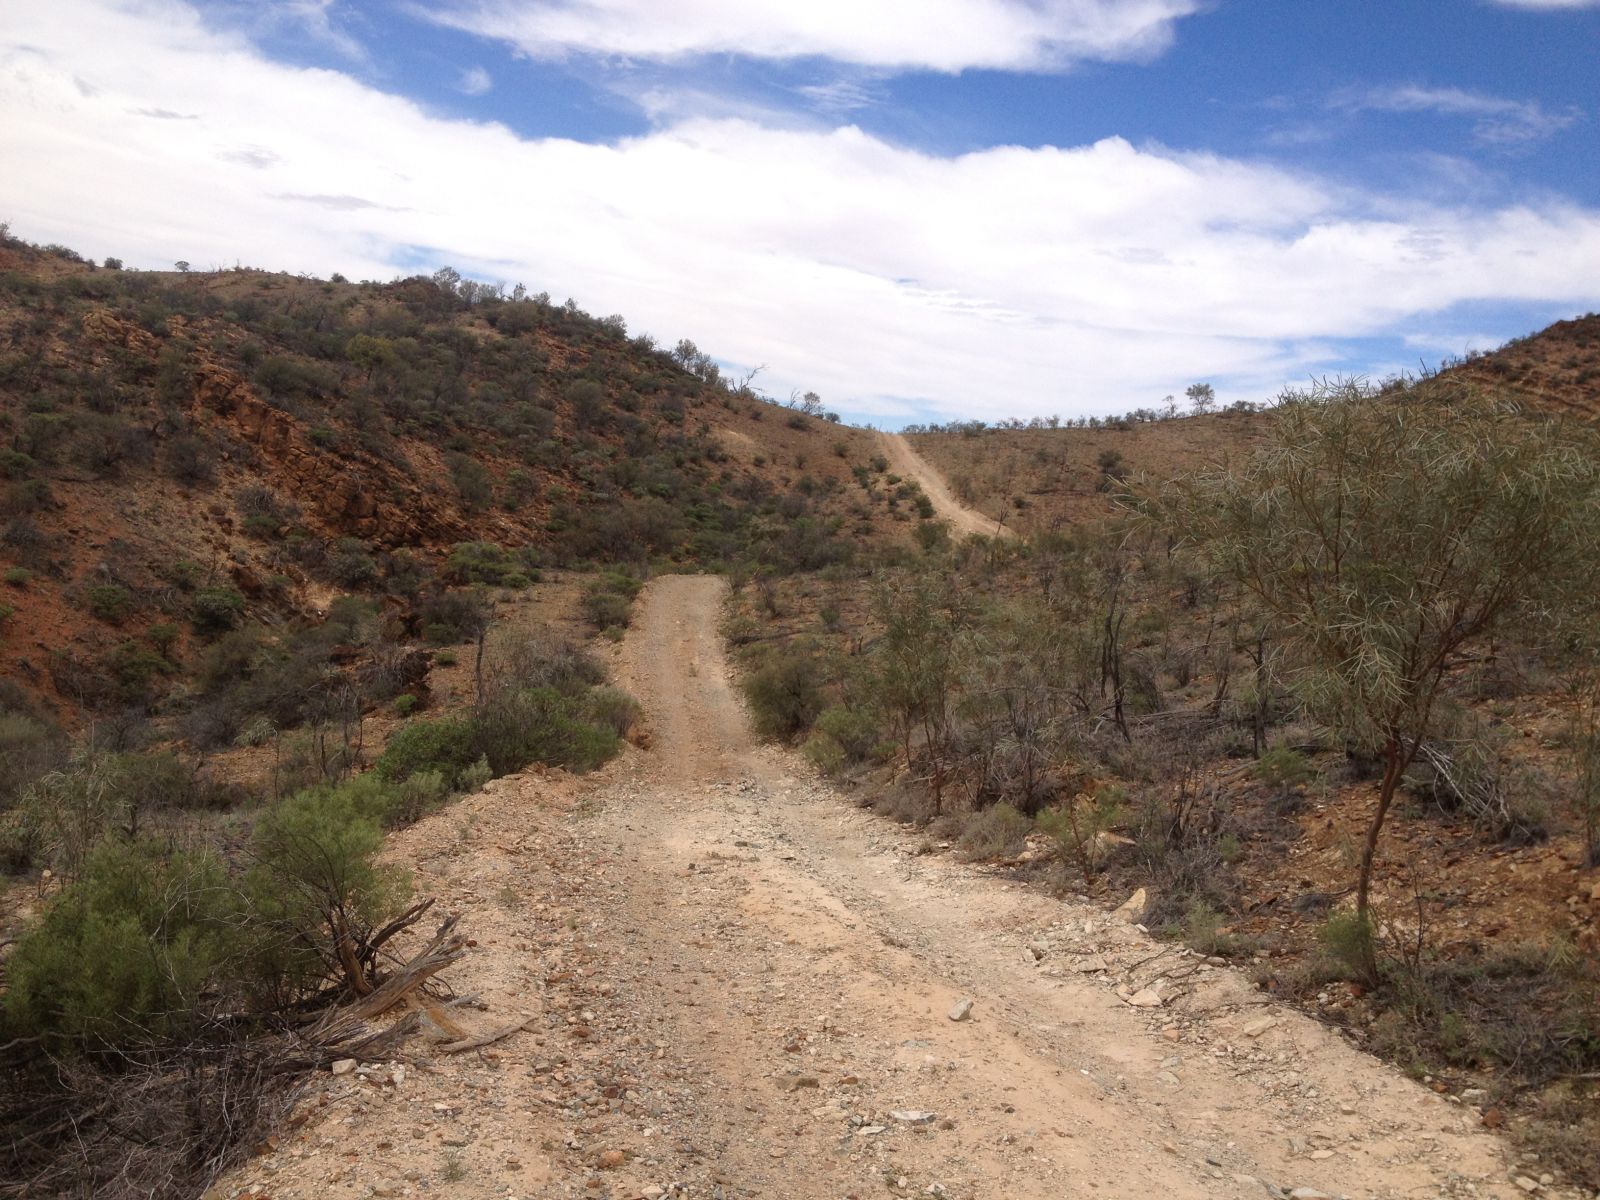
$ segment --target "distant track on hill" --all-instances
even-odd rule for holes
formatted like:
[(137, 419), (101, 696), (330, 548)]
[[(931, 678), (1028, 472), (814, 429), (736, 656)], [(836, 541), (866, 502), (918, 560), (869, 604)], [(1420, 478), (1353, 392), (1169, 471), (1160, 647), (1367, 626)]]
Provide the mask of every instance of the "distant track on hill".
[(997, 537), (1010, 537), (1014, 534), (1001, 523), (981, 513), (963, 506), (956, 500), (943, 477), (931, 465), (921, 458), (901, 434), (880, 433), (886, 455), (895, 473), (915, 480), (929, 497), (938, 516), (950, 523), (958, 535), (979, 534)]

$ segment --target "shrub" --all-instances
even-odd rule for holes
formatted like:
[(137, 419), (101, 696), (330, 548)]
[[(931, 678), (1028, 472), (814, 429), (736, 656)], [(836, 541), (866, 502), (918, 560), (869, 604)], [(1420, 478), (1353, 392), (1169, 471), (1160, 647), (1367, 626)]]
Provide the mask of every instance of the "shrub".
[(410, 716), (417, 708), (420, 702), (416, 695), (409, 693), (404, 693), (394, 698), (393, 707), (396, 714), (402, 717)]
[(1329, 916), (1320, 933), (1320, 941), (1331, 958), (1349, 978), (1371, 983), (1371, 964), (1375, 962), (1376, 933), (1370, 921), (1363, 915), (1352, 912), (1335, 912)]
[(619, 571), (607, 571), (586, 590), (582, 600), (582, 610), (586, 619), (599, 630), (624, 629), (630, 623), (633, 602), (643, 585), (642, 581)]
[(253, 514), (243, 519), (243, 528), (246, 535), (261, 540), (271, 540), (276, 538), (280, 531), (280, 523), (277, 518), (264, 514)]
[(822, 711), (814, 723), (817, 732), (831, 739), (850, 762), (862, 762), (873, 756), (884, 739), (877, 717), (874, 713), (863, 709), (835, 705)]
[(1026, 838), (1033, 828), (1033, 822), (1008, 804), (1002, 802), (973, 813), (967, 819), (957, 843), (957, 855), (966, 861), (978, 861), (1006, 857), (1014, 857), (1026, 849)]
[(470, 513), (481, 513), (489, 506), (493, 497), (493, 482), (488, 470), (475, 459), (463, 454), (447, 455), (446, 463), (451, 479), (460, 495), (463, 507)]
[(190, 433), (183, 433), (173, 437), (166, 445), (164, 458), (167, 472), (181, 482), (192, 484), (210, 484), (215, 478), (218, 451), (200, 436)]
[(260, 931), (251, 965), (263, 988), (281, 997), (303, 993), (330, 979), (359, 993), (369, 987), (375, 952), (363, 953), (372, 931), (395, 912), (409, 890), (406, 876), (375, 861), (382, 844), (381, 825), (394, 803), (394, 793), (359, 779), (342, 785), (301, 790), (267, 811), (257, 822), (252, 841), (256, 862), (243, 881), (256, 929)]
[(85, 605), (93, 616), (112, 624), (118, 624), (132, 612), (133, 598), (126, 588), (114, 584), (92, 585), (85, 593)]
[(158, 676), (172, 674), (177, 668), (160, 653), (146, 643), (130, 640), (121, 643), (110, 652), (105, 661), (105, 666), (117, 683), (124, 699), (133, 702), (140, 702), (148, 698), (152, 685)]
[(643, 710), (639, 702), (626, 692), (616, 687), (598, 687), (589, 695), (587, 704), (589, 718), (594, 724), (610, 730), (619, 737), (623, 737), (642, 718)]
[(211, 586), (197, 590), (191, 602), (190, 617), (195, 629), (202, 634), (219, 634), (235, 628), (244, 610), (244, 597), (236, 590), (223, 586)]
[(811, 655), (789, 652), (775, 657), (747, 674), (741, 681), (741, 687), (749, 704), (757, 731), (767, 737), (789, 742), (811, 726), (823, 708), (823, 696), (817, 662)]
[(825, 775), (839, 775), (848, 767), (848, 759), (844, 752), (833, 738), (819, 732), (813, 732), (801, 747), (801, 754)]
[(346, 588), (356, 588), (368, 585), (378, 578), (378, 567), (366, 543), (357, 538), (341, 538), (336, 543), (327, 561), (328, 572), (333, 581)]
[(513, 552), (491, 542), (456, 543), (440, 571), (440, 578), (447, 582), (458, 585), (474, 584), (523, 588), (538, 578), (537, 559), (531, 550)]
[(7, 568), (4, 574), (4, 581), (9, 585), (21, 588), (25, 588), (33, 578), (33, 572), (22, 566)]
[(236, 907), (220, 862), (205, 852), (164, 855), (152, 845), (106, 842), (87, 861), (81, 875), (48, 907), (42, 920), (22, 937), (8, 961), (4, 1011), (9, 1033), (37, 1037), (56, 1049), (124, 1048), (172, 1036), (201, 1016), (201, 998), (231, 977)]
[(610, 729), (590, 724), (578, 702), (549, 687), (525, 689), (486, 707), (474, 720), (475, 745), (497, 775), (513, 772), (533, 761), (566, 768), (580, 773), (591, 770), (613, 757), (620, 747), (620, 737)]
[(596, 587), (585, 593), (582, 602), (582, 610), (586, 619), (599, 630), (624, 629), (631, 620), (632, 600), (625, 595)]
[(433, 772), (441, 774), (449, 786), (454, 787), (461, 773), (479, 757), (473, 725), (469, 720), (458, 718), (443, 718), (434, 720), (413, 720), (392, 736), (376, 766), (376, 771), (381, 777), (394, 782), (403, 781), (420, 772)]

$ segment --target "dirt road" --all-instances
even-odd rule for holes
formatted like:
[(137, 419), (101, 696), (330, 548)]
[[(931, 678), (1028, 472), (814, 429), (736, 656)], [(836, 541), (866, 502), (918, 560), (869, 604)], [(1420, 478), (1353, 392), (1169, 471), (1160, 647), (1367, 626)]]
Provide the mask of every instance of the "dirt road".
[(279, 1200), (411, 1195), (463, 1197), (1022, 1197), (1518, 1197), (1507, 1156), (1470, 1109), (1447, 1101), (1350, 1048), (1335, 1034), (1266, 1000), (1237, 976), (1087, 905), (1059, 902), (924, 849), (917, 837), (847, 804), (790, 754), (753, 743), (717, 637), (720, 580), (669, 576), (649, 584), (615, 669), (648, 710), (655, 742), (587, 780), (533, 773), (505, 779), (393, 838), (392, 852), (477, 940), (451, 980), (483, 1006), (459, 1010), (463, 1027), (487, 1030), (527, 1016), (526, 1029), (481, 1052), (446, 1057), (418, 1038), (404, 1061), (321, 1078), (278, 1145), (226, 1182)]
[(929, 497), (938, 516), (949, 522), (958, 537), (975, 533), (1009, 538), (1013, 533), (1001, 524), (979, 512), (962, 506), (952, 493), (941, 475), (921, 458), (901, 434), (880, 432), (885, 455), (894, 473), (915, 480)]

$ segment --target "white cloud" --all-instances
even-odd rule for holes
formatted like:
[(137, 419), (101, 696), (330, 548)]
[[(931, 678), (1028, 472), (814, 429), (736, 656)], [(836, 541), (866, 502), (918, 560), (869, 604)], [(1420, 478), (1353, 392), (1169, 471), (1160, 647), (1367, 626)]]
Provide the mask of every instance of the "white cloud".
[(670, 61), (711, 53), (784, 60), (818, 57), (864, 66), (956, 72), (969, 68), (1058, 69), (1082, 60), (1140, 60), (1162, 52), (1172, 42), (1174, 22), (1199, 10), (1203, 0), (877, 0), (866, 4), (848, 0), (569, 0), (413, 0), (416, 10), (443, 24), (512, 43), (531, 58), (553, 58), (576, 54)]
[(1430, 87), (1409, 84), (1345, 94), (1335, 98), (1334, 106), (1348, 111), (1429, 112), (1441, 115), (1466, 117), (1474, 121), (1474, 136), (1482, 143), (1496, 145), (1516, 145), (1545, 139), (1575, 123), (1581, 114), (1571, 110), (1551, 112), (1537, 102), (1504, 98), (1451, 87)]
[(493, 79), (487, 70), (477, 65), (464, 71), (457, 84), (457, 90), (469, 96), (480, 96), (489, 92), (493, 87)]
[[(1600, 301), (1600, 212), (1557, 200), (1488, 209), (1426, 207), (1406, 198), (1354, 195), (1321, 180), (1237, 160), (1135, 147), (1117, 138), (1070, 149), (1003, 147), (947, 158), (890, 145), (857, 129), (776, 129), (743, 119), (688, 119), (613, 146), (521, 137), (499, 124), (443, 119), (340, 73), (267, 61), (243, 39), (210, 31), (179, 0), (62, 0), (22, 9), (0, 34), (0, 208), (18, 234), (157, 267), (185, 258), (200, 268), (245, 264), (379, 279), (449, 263), (480, 277), (529, 283), (672, 341), (685, 335), (734, 364), (769, 364), (760, 381), (778, 395), (811, 387), (844, 411), (885, 415), (1108, 412), (1153, 403), (1196, 377), (1216, 380), (1223, 395), (1264, 394), (1310, 368), (1305, 348), (1340, 338), (1397, 334), (1458, 302), (1483, 300), (1591, 307)], [(150, 119), (140, 109), (192, 114), (193, 120)]]

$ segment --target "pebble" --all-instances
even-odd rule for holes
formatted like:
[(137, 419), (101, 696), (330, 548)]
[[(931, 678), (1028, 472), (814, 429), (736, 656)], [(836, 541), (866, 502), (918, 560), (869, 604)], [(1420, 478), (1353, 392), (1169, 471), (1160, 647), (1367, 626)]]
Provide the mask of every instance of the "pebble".
[(931, 1124), (936, 1118), (935, 1112), (924, 1110), (895, 1110), (890, 1115), (895, 1121), (905, 1124), (917, 1126)]
[(969, 998), (962, 998), (955, 1003), (949, 1011), (948, 1016), (951, 1021), (958, 1022), (967, 1020), (973, 1008), (973, 1001)]
[(336, 1076), (345, 1075), (354, 1071), (357, 1065), (357, 1060), (349, 1058), (334, 1061), (331, 1066), (331, 1073)]

